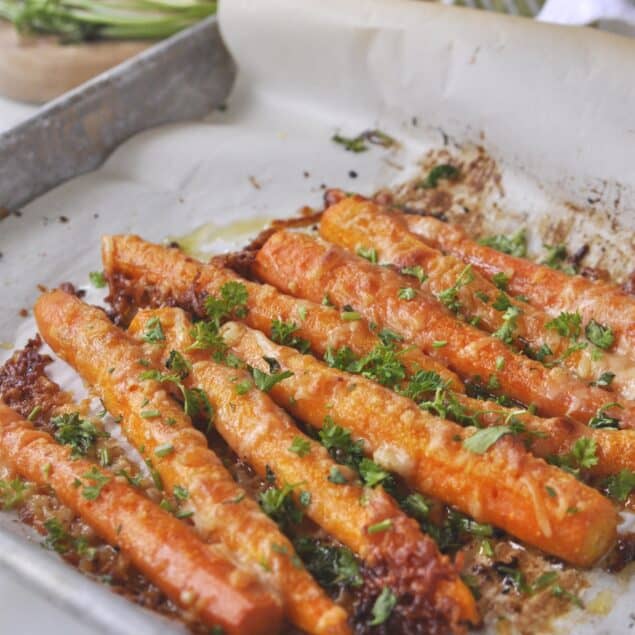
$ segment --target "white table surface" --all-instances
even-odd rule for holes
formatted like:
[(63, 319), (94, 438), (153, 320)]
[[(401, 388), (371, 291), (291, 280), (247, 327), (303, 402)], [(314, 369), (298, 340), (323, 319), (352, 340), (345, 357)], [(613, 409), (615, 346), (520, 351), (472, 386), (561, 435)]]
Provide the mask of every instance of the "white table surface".
[[(49, 635), (87, 635), (95, 632), (92, 628), (67, 615), (38, 593), (34, 591), (6, 570), (0, 570), (0, 635), (38, 635), (43, 632)], [(37, 111), (37, 107), (16, 102), (0, 97), (0, 133), (20, 123)]]

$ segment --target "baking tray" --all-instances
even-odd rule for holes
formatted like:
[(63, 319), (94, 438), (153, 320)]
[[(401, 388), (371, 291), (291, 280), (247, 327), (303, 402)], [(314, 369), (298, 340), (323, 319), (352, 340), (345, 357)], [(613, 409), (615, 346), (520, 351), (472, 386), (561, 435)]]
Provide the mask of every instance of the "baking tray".
[(28, 120), (0, 136), (0, 208), (12, 211), (68, 179), (95, 169), (122, 142), (137, 132), (163, 124), (202, 117), (227, 98), (235, 77), (235, 66), (220, 36), (217, 19), (210, 17), (191, 27), (180, 32), (49, 103)]
[[(137, 135), (113, 152), (100, 169), (65, 183), (0, 222), (0, 266), (5, 300), (0, 315), (0, 344), (20, 346), (33, 331), (33, 320), (18, 315), (37, 298), (37, 284), (54, 285), (66, 280), (88, 289), (87, 272), (99, 270), (99, 237), (104, 233), (134, 232), (154, 242), (177, 237), (199, 254), (232, 247), (260, 229), (268, 219), (291, 215), (302, 205), (320, 205), (325, 185), (366, 193), (407, 180), (420, 172), (420, 158), (435, 149), (476, 161), (479, 145), (487, 148), (480, 188), (463, 192), (449, 211), (466, 223), (474, 216), (481, 218), (483, 231), (505, 232), (529, 225), (533, 249), (555, 237), (577, 246), (591, 243), (590, 264), (601, 263), (619, 276), (633, 263), (635, 240), (635, 177), (632, 171), (635, 99), (627, 71), (635, 61), (635, 43), (604, 34), (585, 32), (424, 3), (395, 0), (322, 0), (299, 5), (293, 0), (270, 0), (264, 12), (250, 0), (229, 0), (220, 4), (220, 31), (240, 70), (225, 111), (213, 110), (203, 121), (166, 125)], [(591, 601), (601, 589), (611, 596), (609, 616), (575, 611), (556, 626), (561, 633), (622, 635), (629, 632), (633, 571), (611, 581), (596, 572), (583, 599)], [(389, 150), (374, 147), (356, 156), (330, 141), (336, 131), (351, 136), (367, 128), (381, 128), (400, 142)], [(96, 599), (107, 592), (97, 588)], [(0, 360), (10, 352), (0, 349)]]

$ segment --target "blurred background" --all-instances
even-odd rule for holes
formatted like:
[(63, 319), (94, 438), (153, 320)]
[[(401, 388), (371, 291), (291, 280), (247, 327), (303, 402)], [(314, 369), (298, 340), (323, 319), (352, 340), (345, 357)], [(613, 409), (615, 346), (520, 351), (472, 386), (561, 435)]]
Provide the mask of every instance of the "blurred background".
[[(217, 0), (0, 0), (0, 131), (10, 128), (34, 113), (39, 105), (48, 101), (144, 50), (158, 40), (168, 37), (217, 12)], [(635, 37), (635, 0), (437, 0), (442, 4), (460, 6), (466, 10), (495, 11), (511, 15), (580, 27), (589, 26)]]

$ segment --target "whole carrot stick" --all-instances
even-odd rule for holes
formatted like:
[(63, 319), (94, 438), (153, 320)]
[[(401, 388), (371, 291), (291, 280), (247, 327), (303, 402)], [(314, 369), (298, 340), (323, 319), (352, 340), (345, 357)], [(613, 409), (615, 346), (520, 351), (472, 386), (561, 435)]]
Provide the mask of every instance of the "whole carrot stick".
[(431, 217), (403, 215), (411, 231), (419, 235), (430, 244), (453, 254), (472, 265), (488, 278), (501, 271), (509, 275), (509, 289), (513, 294), (526, 296), (531, 303), (555, 317), (561, 312), (572, 312), (579, 311), (585, 324), (592, 320), (612, 328), (615, 338), (614, 350), (635, 359), (635, 299), (627, 294), (615, 283), (591, 280), (578, 275), (571, 276), (542, 264), (509, 255), (480, 244), (469, 237), (457, 226), (449, 225)]
[[(120, 417), (123, 432), (144, 457), (170, 492), (176, 487), (186, 487), (196, 527), (211, 539), (219, 539), (244, 562), (254, 566), (282, 597), (285, 612), (291, 621), (308, 632), (327, 635), (350, 632), (345, 611), (330, 600), (306, 570), (293, 566), (290, 557), (294, 552), (292, 544), (233, 479), (217, 456), (208, 448), (205, 437), (193, 427), (190, 420), (158, 381), (142, 378), (142, 373), (152, 369), (152, 364), (145, 356), (143, 347), (111, 323), (103, 311), (85, 304), (75, 297), (59, 291), (43, 294), (37, 301), (34, 312), (42, 336), (55, 352), (77, 370), (83, 380), (93, 387), (113, 416)], [(160, 342), (164, 336), (158, 324), (146, 338)], [(269, 571), (262, 570), (263, 561)]]
[[(290, 232), (278, 232), (269, 238), (256, 257), (253, 269), (260, 278), (284, 291), (314, 301), (326, 292), (336, 305), (350, 304), (367, 320), (392, 329), (429, 354), (446, 363), (465, 378), (477, 376), (489, 383), (495, 376), (499, 390), (523, 403), (536, 405), (539, 414), (550, 416), (569, 416), (585, 424), (610, 402), (605, 391), (585, 385), (561, 368), (547, 369), (541, 364), (514, 353), (501, 341), (484, 334), (470, 325), (459, 321), (430, 294), (421, 289), (404, 293), (404, 278), (394, 272), (376, 266), (337, 247), (323, 244), (308, 236)], [(635, 427), (635, 403), (621, 401), (622, 409), (614, 406), (606, 410), (620, 421), (622, 427)]]
[[(108, 236), (103, 239), (105, 270), (110, 282), (111, 295), (126, 303), (159, 305), (163, 302), (174, 303), (205, 318), (204, 299), (209, 295), (218, 295), (226, 282), (240, 281), (248, 291), (246, 323), (271, 337), (273, 320), (295, 325), (293, 336), (308, 343), (312, 351), (322, 357), (330, 350), (347, 347), (359, 358), (371, 353), (382, 341), (362, 320), (345, 321), (335, 309), (283, 294), (268, 285), (261, 285), (242, 279), (231, 270), (194, 261), (179, 251), (148, 243), (134, 236)], [(497, 403), (473, 399), (456, 391), (463, 386), (455, 375), (414, 348), (406, 346), (401, 347), (398, 356), (410, 376), (420, 370), (436, 372), (468, 416), (476, 417), (481, 425), (499, 425), (512, 415), (538, 436), (531, 447), (532, 453), (543, 457), (568, 453), (579, 438), (591, 437), (597, 445), (598, 463), (590, 469), (592, 474), (602, 476), (616, 473), (623, 469), (633, 469), (635, 465), (635, 432), (590, 429), (581, 424), (561, 419), (543, 419), (529, 413), (503, 407)]]
[[(105, 273), (109, 281), (112, 303), (122, 313), (128, 313), (130, 306), (159, 306), (163, 304), (176, 304), (202, 318), (206, 317), (204, 301), (208, 295), (218, 295), (224, 283), (240, 281), (248, 291), (247, 313), (243, 319), (250, 326), (271, 335), (274, 320), (296, 325), (294, 336), (308, 342), (314, 352), (323, 356), (328, 349), (335, 350), (347, 345), (355, 355), (361, 356), (370, 352), (381, 341), (364, 320), (345, 320), (339, 310), (321, 304), (304, 301), (281, 293), (273, 287), (245, 280), (229, 269), (193, 260), (177, 249), (164, 247), (144, 241), (137, 236), (124, 235), (102, 237), (102, 254)], [(463, 385), (455, 374), (417, 349), (405, 346), (400, 358), (410, 372), (429, 370), (437, 373), (458, 392), (464, 392)]]
[[(272, 633), (280, 629), (281, 609), (278, 602), (263, 588), (255, 576), (238, 568), (215, 547), (203, 544), (193, 531), (112, 473), (98, 469), (95, 463), (71, 456), (70, 449), (60, 445), (47, 433), (35, 430), (32, 425), (0, 402), (0, 452), (3, 462), (23, 477), (40, 485), (49, 485), (61, 501), (75, 512), (105, 540), (125, 552), (135, 566), (174, 601), (210, 626), (220, 626), (228, 633), (239, 635)], [(100, 488), (95, 496), (93, 490), (96, 482)]]
[[(410, 272), (418, 265), (427, 278), (424, 284), (438, 298), (442, 299), (446, 290), (455, 286), (458, 280), (465, 280), (452, 297), (456, 309), (461, 315), (476, 321), (476, 326), (491, 333), (502, 333), (505, 326), (504, 313), (511, 306), (516, 310), (515, 327), (507, 339), (531, 355), (543, 350), (542, 358), (566, 368), (588, 382), (595, 381), (608, 371), (613, 375), (609, 387), (625, 399), (635, 399), (635, 363), (620, 355), (601, 351), (578, 339), (582, 330), (579, 325), (565, 326), (570, 336), (561, 335), (555, 328), (549, 328), (552, 317), (541, 310), (501, 292), (497, 286), (477, 271), (469, 271), (469, 278), (464, 275), (466, 264), (454, 255), (445, 255), (428, 245), (419, 237), (411, 232), (403, 215), (392, 213), (373, 202), (358, 196), (350, 196), (330, 207), (323, 213), (320, 223), (320, 234), (327, 240), (354, 252), (360, 249), (371, 249), (374, 260), (395, 265), (402, 271)], [(409, 283), (418, 287), (416, 279), (409, 278)], [(499, 284), (505, 286), (508, 282), (506, 276)]]
[[(182, 310), (171, 308), (139, 311), (128, 329), (136, 337), (141, 337), (151, 323), (159, 319), (166, 338), (150, 353), (166, 360), (170, 351), (178, 351), (192, 368), (183, 380), (186, 386), (204, 389), (216, 409), (215, 427), (234, 451), (243, 458), (264, 478), (268, 469), (273, 469), (280, 484), (297, 484), (292, 493), (300, 508), (321, 527), (364, 559), (367, 565), (386, 572), (381, 575), (401, 578), (400, 588), (402, 597), (418, 596), (420, 604), (431, 603), (428, 609), (451, 630), (462, 621), (479, 622), (478, 615), (473, 598), (446, 557), (441, 555), (433, 541), (421, 533), (416, 522), (406, 516), (382, 488), (362, 488), (345, 467), (337, 466), (324, 447), (301, 432), (289, 416), (271, 400), (266, 393), (256, 388), (249, 373), (210, 360), (209, 351), (194, 348), (193, 325)], [(387, 518), (391, 519), (393, 531), (373, 533), (368, 529)], [(345, 483), (333, 482), (333, 472), (344, 475)], [(309, 493), (309, 503), (303, 504), (303, 494)], [(409, 564), (408, 574), (403, 569), (404, 558)]]
[(234, 352), (252, 366), (262, 368), (263, 356), (276, 359), (282, 369), (294, 372), (293, 376), (273, 386), (269, 394), (295, 416), (320, 429), (326, 416), (351, 430), (356, 437), (364, 440), (364, 449), (384, 468), (398, 473), (414, 488), (436, 497), (470, 515), (480, 522), (492, 523), (524, 541), (579, 566), (589, 566), (605, 553), (616, 537), (617, 514), (609, 501), (565, 472), (531, 456), (518, 441), (507, 435), (495, 442), (481, 454), (464, 447), (465, 439), (475, 432), (475, 428), (464, 428), (421, 411), (413, 402), (361, 377), (353, 377), (289, 348), (272, 343), (261, 334), (235, 321), (222, 326), (222, 333)]

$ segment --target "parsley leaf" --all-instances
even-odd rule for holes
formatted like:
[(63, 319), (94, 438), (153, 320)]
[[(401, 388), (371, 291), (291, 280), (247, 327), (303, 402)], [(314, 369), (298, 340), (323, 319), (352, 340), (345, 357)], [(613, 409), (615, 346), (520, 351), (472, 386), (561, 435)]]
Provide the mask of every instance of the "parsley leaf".
[(635, 488), (635, 472), (628, 469), (622, 469), (619, 473), (612, 475), (605, 480), (605, 487), (609, 495), (616, 500), (621, 502), (625, 502)]
[(573, 313), (561, 312), (558, 317), (546, 323), (545, 327), (549, 329), (557, 331), (560, 336), (567, 337), (571, 337), (576, 338), (580, 335), (582, 318), (578, 312)]
[(274, 520), (281, 526), (289, 524), (298, 524), (302, 521), (303, 513), (295, 504), (291, 495), (294, 489), (301, 484), (286, 484), (282, 489), (275, 487), (270, 487), (259, 495), (259, 502), (264, 512)]
[(223, 320), (235, 317), (240, 318), (244, 318), (247, 314), (247, 308), (248, 292), (246, 287), (243, 283), (236, 281), (231, 281), (222, 285), (220, 292), (220, 297), (212, 296), (208, 296), (205, 300), (205, 308), (208, 316), (218, 330)]
[(99, 431), (93, 423), (87, 420), (81, 418), (78, 412), (62, 414), (52, 418), (51, 423), (56, 429), (54, 436), (57, 441), (64, 445), (69, 445), (72, 449), (72, 457), (85, 456), (90, 449), (99, 437), (105, 437), (109, 436), (107, 433)]
[(425, 396), (431, 394), (444, 385), (442, 377), (437, 372), (426, 370), (419, 370), (409, 378), (407, 383), (399, 392), (404, 396), (418, 402)]
[(505, 311), (512, 306), (509, 296), (503, 292), (501, 292), (494, 301), (492, 305), (495, 309), (501, 311)]
[(503, 291), (506, 291), (509, 283), (510, 278), (504, 272), (498, 272), (492, 276), (492, 281), (496, 287)]
[(342, 427), (336, 424), (331, 417), (327, 415), (324, 420), (323, 426), (319, 432), (319, 437), (321, 442), (335, 461), (356, 469), (363, 457), (363, 443), (361, 440), (353, 441), (350, 430)]
[(82, 477), (94, 483), (93, 485), (84, 485), (82, 492), (83, 497), (88, 500), (95, 500), (100, 495), (101, 491), (110, 480), (110, 478), (104, 474), (100, 472), (97, 468), (93, 466), (90, 471), (83, 474)]
[(151, 318), (147, 321), (145, 329), (142, 338), (145, 341), (151, 343), (156, 343), (165, 340), (165, 336), (159, 318), (155, 316)]
[(525, 257), (527, 254), (527, 239), (524, 227), (511, 236), (501, 235), (495, 235), (483, 238), (478, 242), (482, 245), (487, 246), (507, 254), (518, 257)]
[(585, 331), (586, 338), (592, 343), (602, 349), (607, 350), (613, 345), (614, 339), (614, 334), (611, 328), (603, 325), (592, 319), (586, 326)]
[(377, 262), (377, 253), (375, 248), (368, 248), (361, 246), (356, 250), (356, 254), (374, 264), (378, 263)]
[(409, 301), (415, 298), (417, 294), (415, 289), (411, 287), (403, 287), (399, 289), (398, 294), (399, 299)]
[(274, 385), (285, 379), (294, 375), (293, 371), (285, 371), (269, 374), (256, 368), (252, 368), (251, 371), (256, 387), (265, 392), (269, 392)]
[(541, 263), (546, 265), (554, 269), (562, 271), (568, 275), (572, 275), (576, 273), (575, 267), (567, 262), (568, 254), (566, 247), (560, 243), (556, 245), (543, 245), (547, 250), (547, 254), (545, 258)]
[(388, 587), (384, 587), (374, 603), (372, 610), (372, 619), (369, 623), (370, 626), (376, 626), (385, 623), (389, 618), (397, 603), (397, 597), (393, 591)]
[(9, 510), (20, 504), (24, 499), (25, 495), (29, 489), (29, 485), (24, 481), (19, 478), (15, 478), (10, 481), (4, 480), (0, 480), (0, 507), (4, 510)]
[(607, 414), (606, 410), (616, 407), (623, 408), (618, 402), (611, 402), (599, 408), (596, 414), (589, 420), (588, 425), (589, 427), (597, 429), (604, 428), (608, 428), (619, 429), (620, 420), (613, 416)]
[(165, 364), (168, 369), (174, 371), (181, 379), (185, 379), (189, 374), (191, 370), (191, 365), (187, 359), (182, 354), (175, 350), (171, 350), (168, 358)]
[(348, 483), (348, 479), (346, 477), (338, 467), (332, 466), (329, 473), (327, 480), (335, 484), (344, 484)]
[(454, 285), (437, 294), (437, 299), (450, 310), (456, 313), (460, 310), (461, 306), (458, 300), (458, 294), (461, 289), (472, 282), (474, 280), (474, 276), (471, 265), (467, 265), (462, 271), (457, 278)]
[(352, 551), (345, 547), (337, 547), (326, 544), (322, 541), (307, 537), (299, 537), (294, 542), (295, 550), (305, 563), (308, 570), (321, 586), (330, 589), (340, 586), (357, 588), (363, 586), (363, 579), (360, 572), (360, 566)]
[(300, 457), (303, 457), (310, 453), (311, 447), (310, 441), (300, 436), (295, 436), (291, 444), (288, 449), (292, 452), (296, 454)]
[(426, 189), (432, 189), (437, 187), (439, 181), (443, 179), (455, 181), (460, 177), (460, 170), (456, 167), (450, 164), (439, 164), (432, 168), (425, 179), (417, 186)]
[(517, 318), (522, 312), (517, 306), (509, 306), (503, 315), (503, 325), (493, 332), (492, 335), (507, 344), (513, 344), (514, 334), (517, 327)]
[(591, 383), (592, 385), (604, 388), (605, 387), (609, 387), (615, 377), (614, 372), (606, 371), (601, 374), (597, 380)]
[(373, 488), (382, 483), (390, 481), (392, 477), (389, 472), (385, 470), (373, 461), (367, 458), (363, 458), (358, 466), (360, 474), (363, 480), (364, 484), (372, 488)]
[(310, 342), (305, 339), (293, 335), (298, 328), (295, 322), (284, 322), (278, 319), (274, 319), (271, 324), (271, 340), (283, 346), (288, 346), (294, 348), (304, 354), (308, 353), (310, 349)]
[(208, 350), (213, 351), (213, 355), (216, 361), (220, 361), (227, 350), (227, 346), (224, 341), (222, 336), (218, 331), (218, 326), (211, 322), (199, 321), (194, 324), (190, 334), (193, 339), (193, 343), (185, 350)]
[(416, 265), (417, 266), (406, 267), (402, 268), (400, 274), (415, 277), (422, 284), (428, 277), (424, 270), (422, 266)]
[(463, 441), (463, 447), (477, 454), (483, 454), (498, 440), (505, 435), (515, 432), (509, 425), (501, 425), (499, 426), (494, 426), (478, 430), (477, 432)]
[(597, 445), (594, 439), (584, 437), (576, 440), (570, 452), (565, 454), (548, 457), (548, 462), (555, 465), (579, 478), (582, 470), (588, 469), (594, 466), (598, 463), (597, 450)]
[(107, 283), (104, 273), (101, 271), (97, 272), (90, 272), (89, 277), (91, 284), (96, 288), (100, 289), (105, 287)]

